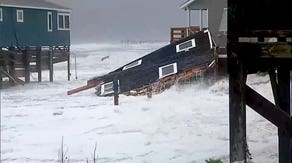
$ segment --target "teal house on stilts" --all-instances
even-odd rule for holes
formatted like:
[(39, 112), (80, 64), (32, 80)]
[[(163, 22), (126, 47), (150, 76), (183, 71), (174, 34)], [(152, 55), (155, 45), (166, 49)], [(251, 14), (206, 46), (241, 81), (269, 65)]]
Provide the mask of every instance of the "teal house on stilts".
[(9, 83), (12, 85), (25, 82), (31, 82), (30, 77), (32, 73), (38, 73), (38, 82), (42, 81), (42, 70), (50, 70), (49, 80), (53, 82), (53, 64), (67, 61), (68, 65), (68, 80), (70, 80), (70, 23), (71, 9), (43, 0), (1, 0), (0, 3), (0, 74), (1, 72), (0, 80), (1, 84), (8, 79)]

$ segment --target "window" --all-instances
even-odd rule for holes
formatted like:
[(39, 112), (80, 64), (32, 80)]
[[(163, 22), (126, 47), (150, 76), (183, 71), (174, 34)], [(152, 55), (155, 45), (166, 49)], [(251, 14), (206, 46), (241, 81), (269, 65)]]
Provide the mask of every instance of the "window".
[(51, 32), (53, 31), (52, 18), (52, 12), (48, 12), (47, 17), (47, 19), (48, 31)]
[[(103, 95), (101, 96), (110, 94), (114, 93), (114, 87), (113, 89), (114, 85), (113, 82), (107, 82), (109, 83), (102, 84), (101, 87), (101, 95)], [(118, 86), (119, 87), (119, 79), (117, 82)], [(119, 89), (118, 87), (118, 91)]]
[(24, 19), (23, 10), (16, 10), (17, 20), (17, 22), (24, 22)]
[(180, 44), (176, 45), (176, 52), (187, 51), (192, 48), (196, 47), (195, 39), (191, 39), (191, 40), (184, 42)]
[(110, 94), (114, 92), (113, 87), (113, 82), (109, 82), (109, 83), (102, 84), (101, 87), (101, 95), (105, 95)]
[(177, 63), (172, 63), (174, 64), (170, 64), (162, 67), (159, 67), (159, 77), (160, 79), (170, 75), (178, 73), (177, 72)]
[(64, 17), (65, 21), (64, 20), (65, 24), (64, 22), (65, 28), (65, 29), (69, 29), (69, 25), (70, 23), (69, 19), (69, 15), (65, 15)]
[(209, 20), (208, 15), (208, 9), (198, 9), (194, 10), (196, 13), (195, 12), (196, 16), (197, 18), (198, 16), (198, 21), (200, 29), (201, 30), (206, 29), (204, 28), (208, 28), (208, 18)]
[(135, 67), (139, 65), (141, 65), (142, 61), (141, 58), (140, 60), (133, 62), (123, 67), (123, 70), (129, 69)]
[(0, 21), (3, 21), (3, 17), (2, 8), (0, 8)]
[(58, 30), (70, 30), (70, 14), (62, 13), (58, 13)]
[(208, 13), (208, 9), (202, 9), (201, 12), (201, 29), (208, 28), (209, 26), (208, 25), (208, 20), (209, 22), (208, 18), (209, 20)]

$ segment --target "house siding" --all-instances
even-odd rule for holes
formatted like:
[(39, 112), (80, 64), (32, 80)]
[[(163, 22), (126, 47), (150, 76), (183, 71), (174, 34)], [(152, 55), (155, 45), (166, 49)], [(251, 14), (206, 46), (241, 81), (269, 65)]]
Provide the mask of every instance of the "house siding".
[[(70, 30), (57, 30), (57, 11), (48, 10), (32, 9), (22, 8), (6, 7), (2, 7), (3, 16), (3, 20), (0, 24), (0, 47), (4, 47), (17, 46), (21, 47), (28, 46), (70, 46)], [(51, 32), (48, 31), (47, 12), (52, 12), (53, 16), (53, 31)], [(18, 22), (17, 23), (16, 10), (23, 10), (24, 23)]]
[(204, 9), (208, 9), (208, 26), (214, 38), (217, 45), (221, 47), (225, 47), (227, 43), (227, 37), (228, 36), (224, 35), (224, 32), (220, 32), (219, 29), (221, 20), (224, 10), (224, 8), (227, 8), (227, 0), (197, 0), (188, 7), (189, 9), (193, 10)]

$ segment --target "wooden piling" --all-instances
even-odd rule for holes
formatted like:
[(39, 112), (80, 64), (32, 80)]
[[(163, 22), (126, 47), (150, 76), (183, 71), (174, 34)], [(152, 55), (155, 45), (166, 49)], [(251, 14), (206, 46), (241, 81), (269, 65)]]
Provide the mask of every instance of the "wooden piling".
[(67, 64), (68, 78), (68, 81), (70, 81), (71, 72), (70, 71), (70, 47), (68, 47), (67, 52), (68, 56), (67, 54), (67, 61), (68, 59)]
[[(280, 108), (289, 115), (291, 116), (290, 105), (291, 101), (290, 100), (290, 69), (287, 67), (279, 67), (277, 73), (278, 71), (278, 84), (279, 108)], [(292, 162), (292, 138), (290, 134), (292, 133), (291, 131), (287, 131), (279, 129), (278, 128), (279, 154), (279, 162), (281, 163), (285, 163)]]
[(41, 53), (41, 49), (42, 51), (41, 47), (37, 47), (36, 50), (36, 64), (38, 76), (38, 82), (41, 82), (42, 80), (42, 64)]
[(114, 97), (114, 104), (115, 106), (119, 105), (119, 84), (117, 80), (114, 80), (113, 83)]
[(28, 51), (29, 51), (29, 47), (25, 47), (25, 50), (23, 51), (24, 55), (23, 53), (24, 57), (24, 62), (25, 76), (25, 82), (28, 83), (30, 82), (30, 55)]
[(245, 71), (242, 63), (238, 63), (235, 59), (230, 59), (229, 62), (229, 76), (229, 112), (230, 146), (230, 162), (232, 163), (237, 161), (239, 162), (241, 161), (246, 162), (247, 143), (246, 142), (246, 107), (245, 90), (245, 86), (247, 75)]
[(119, 96), (120, 95), (116, 94), (114, 96), (114, 105), (117, 106), (119, 105)]
[(15, 85), (16, 84), (14, 79), (13, 81), (13, 78), (15, 78), (15, 64), (14, 60), (15, 58), (14, 54), (10, 54), (9, 59), (10, 57), (9, 66), (9, 73), (11, 77), (10, 79), (9, 77), (9, 84), (11, 85)]
[[(3, 82), (3, 78), (4, 74), (3, 75), (3, 70), (5, 66), (3, 66), (1, 67), (0, 65), (0, 89), (2, 89)], [(3, 65), (5, 65), (4, 63)]]
[(50, 82), (53, 82), (53, 47), (50, 47), (49, 52), (49, 74)]
[(2, 87), (3, 83), (3, 79), (2, 70), (0, 70), (0, 90)]
[(218, 79), (218, 77), (219, 65), (218, 67), (219, 63), (218, 65), (219, 61), (219, 54), (218, 50), (219, 52), (219, 47), (216, 47), (215, 51), (214, 49), (214, 54), (215, 64), (214, 73), (215, 81), (219, 80)]

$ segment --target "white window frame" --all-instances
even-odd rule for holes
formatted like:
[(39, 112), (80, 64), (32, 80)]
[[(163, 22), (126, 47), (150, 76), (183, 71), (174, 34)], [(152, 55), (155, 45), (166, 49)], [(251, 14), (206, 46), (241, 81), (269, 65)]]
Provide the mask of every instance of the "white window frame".
[[(142, 64), (142, 59), (139, 60), (134, 62), (133, 62), (123, 67), (123, 70), (125, 70), (138, 66)], [(135, 65), (130, 65), (134, 63), (137, 62)]]
[[(71, 27), (70, 22), (71, 22), (70, 18), (70, 14), (68, 13), (58, 13), (57, 16), (57, 29), (60, 30), (70, 30), (70, 25)], [(65, 16), (69, 16), (69, 28), (66, 28), (65, 23)], [(59, 23), (59, 17), (62, 16), (63, 25), (64, 26), (60, 28)]]
[(0, 20), (2, 23), (3, 19), (3, 15), (2, 8), (0, 8), (0, 13), (1, 17), (0, 15)]
[[(159, 79), (164, 78), (164, 77), (172, 75), (177, 73), (177, 63), (174, 63), (160, 67), (159, 68)], [(166, 74), (162, 74), (162, 69), (170, 66), (173, 66), (174, 71), (172, 73)]]
[[(210, 45), (210, 49), (211, 49), (216, 46), (215, 42), (211, 36), (211, 34), (209, 30), (207, 29), (203, 31), (205, 32), (203, 33), (208, 33), (209, 41)], [(214, 42), (215, 45), (213, 45)]]
[[(187, 51), (192, 48), (196, 47), (196, 45), (195, 38), (192, 39), (187, 41), (186, 41), (177, 45), (176, 46), (176, 51), (177, 53), (183, 51)], [(192, 44), (193, 45), (187, 48), (181, 49), (180, 48), (181, 45), (186, 43), (191, 41)]]
[[(112, 84), (113, 85), (114, 84), (113, 81), (111, 82), (105, 83), (101, 85), (101, 95), (103, 95), (101, 96), (110, 94), (114, 93), (114, 89), (112, 86), (112, 90), (107, 92), (105, 92), (105, 89), (104, 91), (106, 85)], [(118, 82), (118, 88), (120, 84), (119, 83), (119, 79)]]
[[(16, 10), (16, 12), (17, 22), (21, 22), (20, 23), (24, 22), (24, 15), (23, 10)], [(19, 12), (22, 16), (22, 19), (20, 19), (19, 14), (18, 16)]]
[[(52, 12), (47, 12), (47, 22), (48, 32), (52, 32), (53, 30), (53, 16)], [(51, 27), (50, 25), (49, 21), (50, 22), (51, 20)]]
[(101, 87), (101, 95), (105, 95), (110, 94), (114, 92), (113, 88), (112, 87), (112, 91), (105, 92), (105, 86), (110, 84), (113, 85), (113, 82), (107, 82), (109, 83), (102, 84)]

